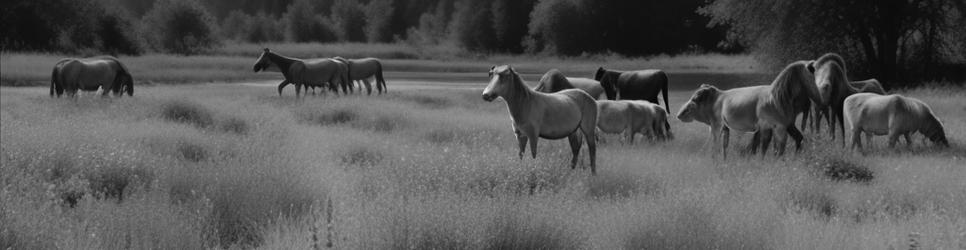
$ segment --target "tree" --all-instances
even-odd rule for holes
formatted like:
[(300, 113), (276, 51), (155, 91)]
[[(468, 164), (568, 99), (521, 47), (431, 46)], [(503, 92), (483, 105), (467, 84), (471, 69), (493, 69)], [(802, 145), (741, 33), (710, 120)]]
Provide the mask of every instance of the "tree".
[(793, 60), (816, 58), (825, 52), (838, 52), (847, 58), (850, 74), (876, 77), (889, 87), (901, 87), (910, 80), (920, 80), (936, 66), (948, 63), (963, 62), (962, 54), (947, 54), (964, 46), (962, 40), (946, 39), (966, 27), (966, 19), (962, 16), (966, 11), (966, 5), (960, 0), (840, 0), (804, 1), (738, 0), (715, 0), (698, 11), (713, 18), (710, 25), (729, 25), (740, 41), (752, 47), (772, 62), (787, 62)]
[(393, 38), (392, 26), (393, 14), (395, 13), (393, 5), (395, 1), (389, 0), (376, 0), (367, 4), (365, 9), (366, 21), (364, 29), (368, 42), (372, 43), (377, 42), (391, 42)]
[(365, 14), (360, 3), (355, 0), (336, 0), (332, 7), (330, 19), (333, 29), (340, 41), (359, 42), (365, 41), (366, 37), (363, 27), (364, 27), (366, 22), (365, 18)]
[(183, 54), (195, 54), (206, 50), (220, 43), (218, 37), (214, 19), (200, 3), (195, 0), (159, 0), (143, 19), (145, 34), (148, 38), (150, 44), (158, 51)]
[(309, 0), (297, 0), (288, 7), (288, 10), (283, 18), (286, 23), (286, 36), (290, 41), (301, 42), (307, 42), (312, 41), (325, 42), (334, 41), (334, 35), (329, 28), (323, 22), (322, 18), (314, 12), (314, 7)]

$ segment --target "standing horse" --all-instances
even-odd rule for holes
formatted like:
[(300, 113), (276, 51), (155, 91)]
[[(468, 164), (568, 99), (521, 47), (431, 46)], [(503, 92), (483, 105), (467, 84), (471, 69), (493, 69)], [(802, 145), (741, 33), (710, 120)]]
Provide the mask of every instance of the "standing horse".
[[(882, 85), (878, 80), (873, 78), (859, 81), (850, 81), (849, 86), (857, 93), (872, 93), (881, 95), (885, 95), (886, 93)], [(829, 117), (830, 113), (828, 108), (821, 108), (814, 105), (813, 110), (814, 117), (812, 125), (812, 129), (816, 131), (820, 130), (820, 125), (823, 118), (827, 121), (830, 128), (833, 126), (831, 117)], [(805, 127), (805, 123), (803, 118), (803, 130)]]
[(782, 156), (790, 128), (794, 126), (794, 122), (800, 109), (797, 104), (802, 94), (816, 103), (823, 104), (823, 101), (803, 60), (786, 66), (783, 70), (770, 85), (738, 88), (727, 90), (721, 90), (709, 85), (703, 85), (694, 93), (689, 101), (683, 106), (678, 114), (678, 119), (684, 122), (696, 120), (706, 123), (710, 126), (711, 139), (716, 145), (719, 135), (722, 139), (722, 154), (725, 159), (729, 142), (730, 130), (745, 132), (761, 132), (760, 136), (753, 138), (752, 147), (757, 148), (756, 144), (761, 145), (763, 155), (767, 150), (772, 138), (773, 133), (777, 134), (777, 154)]
[(815, 60), (808, 63), (807, 69), (814, 73), (815, 82), (821, 93), (823, 100), (827, 100), (825, 105), (817, 105), (817, 117), (814, 122), (820, 122), (822, 115), (829, 119), (829, 131), (834, 141), (835, 139), (836, 123), (841, 131), (842, 144), (845, 146), (845, 134), (843, 114), (842, 109), (844, 101), (847, 97), (859, 92), (851, 86), (847, 76), (846, 66), (842, 57), (834, 53), (828, 53)]
[(348, 69), (346, 65), (338, 60), (330, 59), (299, 59), (283, 56), (270, 51), (268, 48), (265, 48), (253, 67), (254, 72), (265, 71), (270, 71), (281, 72), (285, 78), (278, 86), (278, 92), (280, 96), (284, 87), (289, 84), (295, 84), (296, 97), (300, 97), (300, 90), (303, 85), (323, 87), (326, 86), (334, 92), (338, 93), (338, 86), (341, 86), (344, 94), (348, 94)]
[(69, 58), (63, 59), (56, 63), (51, 73), (50, 96), (55, 95), (59, 97), (66, 92), (68, 96), (74, 96), (78, 90), (89, 91), (95, 91), (99, 88), (102, 89), (102, 96), (107, 96), (108, 92), (112, 92), (117, 96), (121, 96), (125, 91), (129, 96), (133, 96), (133, 84), (134, 80), (129, 71), (117, 58), (109, 56), (94, 57), (81, 59), (73, 58)]
[(613, 100), (645, 100), (653, 103), (658, 104), (658, 94), (663, 92), (664, 104), (668, 113), (670, 109), (668, 101), (668, 77), (663, 71), (654, 69), (634, 71), (620, 71), (610, 70), (599, 67), (596, 72), (594, 79), (600, 82), (606, 94), (608, 99)]
[(383, 70), (381, 62), (375, 58), (347, 59), (340, 57), (335, 57), (334, 59), (339, 60), (346, 64), (348, 68), (350, 83), (356, 81), (362, 81), (366, 87), (367, 93), (371, 95), (371, 91), (372, 89), (368, 79), (375, 78), (376, 86), (378, 93), (381, 94), (385, 91), (388, 92), (383, 75)]
[(497, 97), (502, 97), (506, 102), (511, 119), (513, 128), (518, 140), (520, 159), (524, 155), (526, 145), (529, 139), (532, 157), (536, 159), (536, 153), (538, 138), (554, 140), (568, 137), (573, 155), (571, 163), (572, 170), (576, 166), (581, 143), (577, 139), (579, 129), (588, 145), (590, 157), (591, 173), (596, 176), (596, 143), (597, 103), (590, 95), (583, 91), (574, 89), (570, 89), (548, 94), (534, 91), (527, 86), (519, 75), (509, 65), (493, 66), (489, 72), (491, 79), (487, 87), (483, 90), (482, 97), (485, 101), (492, 101)]
[(599, 99), (604, 92), (604, 90), (598, 81), (585, 78), (573, 78), (565, 77), (558, 69), (552, 69), (541, 77), (539, 83), (535, 88), (536, 91), (546, 93), (551, 93), (560, 91), (566, 89), (574, 89), (574, 88), (582, 90), (586, 92), (595, 99)]
[(640, 133), (650, 138), (655, 138), (659, 140), (667, 140), (673, 137), (670, 131), (665, 126), (667, 118), (667, 113), (661, 106), (646, 101), (634, 100), (598, 100), (598, 121), (597, 126), (600, 132), (611, 134), (625, 133), (628, 143), (633, 144), (635, 134)]

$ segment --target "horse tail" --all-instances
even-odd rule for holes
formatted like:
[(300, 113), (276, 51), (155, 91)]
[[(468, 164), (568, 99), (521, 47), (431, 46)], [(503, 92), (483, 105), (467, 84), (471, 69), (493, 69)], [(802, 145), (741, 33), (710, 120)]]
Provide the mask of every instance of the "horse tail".
[(670, 108), (668, 100), (668, 83), (669, 81), (667, 75), (662, 71), (660, 71), (660, 73), (663, 77), (663, 84), (662, 88), (663, 96), (664, 100), (665, 110), (667, 114), (670, 114)]
[(63, 87), (64, 82), (62, 78), (61, 68), (62, 68), (64, 64), (70, 60), (72, 60), (68, 58), (64, 58), (57, 62), (54, 67), (51, 74), (50, 96), (54, 96), (56, 92), (58, 96), (63, 93)]
[(385, 82), (383, 75), (383, 68), (381, 63), (377, 59), (376, 63), (377, 67), (376, 75), (377, 87), (381, 86), (381, 91), (389, 92)]

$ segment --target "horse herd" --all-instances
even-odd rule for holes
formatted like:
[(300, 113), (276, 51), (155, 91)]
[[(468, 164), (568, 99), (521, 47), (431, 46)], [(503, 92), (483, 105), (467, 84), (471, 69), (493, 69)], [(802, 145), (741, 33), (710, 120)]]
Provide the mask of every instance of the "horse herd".
[[(760, 147), (763, 156), (774, 142), (777, 156), (784, 154), (788, 136), (795, 140), (796, 149), (800, 149), (804, 136), (795, 125), (798, 115), (802, 114), (802, 129), (808, 128), (808, 118), (812, 117), (811, 127), (814, 132), (819, 130), (822, 118), (827, 119), (830, 133), (835, 141), (835, 124), (840, 127), (843, 146), (845, 145), (845, 122), (851, 125), (853, 149), (862, 148), (861, 133), (870, 141), (872, 135), (889, 135), (889, 147), (893, 147), (901, 135), (911, 147), (910, 135), (918, 132), (939, 146), (949, 147), (942, 124), (927, 105), (919, 100), (895, 94), (887, 95), (878, 81), (874, 79), (850, 82), (847, 77), (844, 59), (835, 53), (828, 53), (815, 60), (794, 62), (786, 66), (769, 85), (745, 87), (723, 90), (709, 84), (702, 84), (677, 113), (677, 118), (684, 123), (696, 121), (708, 125), (712, 145), (721, 145), (722, 159), (726, 158), (731, 131), (755, 133), (747, 149), (755, 155)], [(662, 140), (672, 139), (671, 128), (667, 120), (669, 110), (658, 105), (658, 94), (664, 92), (664, 106), (668, 105), (667, 96), (668, 76), (660, 70), (648, 70), (621, 72), (599, 68), (593, 80), (584, 78), (567, 78), (556, 69), (546, 72), (535, 89), (530, 88), (510, 65), (493, 66), (489, 71), (490, 81), (481, 94), (485, 102), (501, 97), (505, 100), (518, 141), (519, 155), (522, 159), (529, 141), (532, 157), (535, 158), (538, 138), (551, 139), (569, 138), (572, 153), (571, 168), (575, 168), (583, 139), (589, 147), (591, 173), (596, 174), (596, 146), (599, 133), (625, 133), (629, 143), (633, 143), (634, 134), (639, 133)], [(602, 91), (609, 100), (599, 100)]]
[[(747, 149), (754, 155), (760, 147), (763, 156), (773, 142), (778, 156), (784, 154), (788, 136), (793, 138), (797, 150), (801, 148), (804, 135), (794, 123), (801, 113), (801, 127), (818, 132), (824, 118), (834, 142), (837, 124), (845, 147), (845, 122), (850, 125), (853, 149), (862, 147), (861, 134), (871, 141), (871, 135), (888, 135), (890, 148), (902, 137), (911, 146), (910, 135), (917, 132), (940, 146), (949, 146), (942, 124), (927, 105), (919, 100), (894, 94), (887, 95), (877, 80), (848, 81), (844, 58), (834, 53), (828, 53), (815, 60), (793, 62), (785, 67), (769, 85), (743, 87), (723, 90), (709, 84), (701, 84), (675, 116), (684, 123), (696, 121), (709, 126), (711, 145), (721, 145), (722, 158), (726, 158), (731, 131), (755, 133)], [(536, 88), (530, 88), (510, 65), (493, 66), (489, 71), (489, 82), (481, 94), (486, 102), (502, 97), (507, 105), (519, 146), (519, 158), (523, 157), (529, 142), (532, 158), (536, 157), (538, 138), (555, 140), (568, 137), (572, 152), (571, 168), (575, 168), (582, 143), (588, 144), (591, 172), (596, 175), (596, 147), (599, 133), (624, 133), (629, 144), (637, 133), (659, 140), (673, 139), (668, 118), (668, 75), (660, 70), (618, 71), (598, 68), (593, 79), (565, 77), (560, 71), (553, 69), (544, 74)], [(253, 66), (254, 72), (271, 71), (283, 73), (284, 79), (278, 86), (279, 96), (286, 85), (294, 84), (297, 98), (303, 90), (318, 88), (342, 94), (353, 93), (358, 81), (371, 95), (373, 79), (379, 94), (387, 91), (380, 61), (374, 58), (352, 59), (340, 58), (300, 59), (283, 56), (265, 48)], [(133, 95), (133, 78), (127, 68), (114, 57), (103, 56), (83, 59), (64, 59), (56, 63), (51, 76), (50, 96), (75, 95), (77, 90), (94, 91), (101, 87), (102, 94)], [(665, 108), (658, 105), (659, 93), (663, 93)]]

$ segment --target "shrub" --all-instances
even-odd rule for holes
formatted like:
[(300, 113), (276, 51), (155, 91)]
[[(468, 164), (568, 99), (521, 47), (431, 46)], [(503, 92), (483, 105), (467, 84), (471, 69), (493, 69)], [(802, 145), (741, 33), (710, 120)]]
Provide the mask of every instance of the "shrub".
[(285, 24), (285, 32), (288, 40), (296, 42), (307, 42), (311, 41), (328, 42), (335, 40), (334, 34), (324, 22), (322, 17), (315, 14), (313, 4), (308, 0), (297, 0), (289, 6), (287, 11), (282, 19)]
[(250, 29), (244, 38), (249, 42), (259, 43), (257, 42), (280, 41), (284, 40), (284, 30), (283, 28), (284, 24), (280, 21), (278, 21), (263, 12), (258, 12), (250, 22), (251, 24)]
[(465, 49), (472, 51), (488, 51), (495, 50), (497, 46), (497, 42), (493, 22), (493, 14), (490, 10), (491, 3), (486, 1), (467, 0), (463, 0), (456, 3), (456, 10), (449, 28), (454, 40)]
[(209, 126), (212, 124), (213, 120), (211, 112), (197, 104), (185, 102), (186, 101), (172, 101), (163, 105), (162, 110), (162, 117), (168, 120), (176, 122), (190, 124), (204, 128)]
[(372, 1), (365, 7), (366, 23), (364, 29), (366, 35), (367, 41), (371, 43), (378, 42), (391, 42), (393, 38), (391, 29), (393, 14), (394, 12), (393, 1), (387, 0), (381, 1)]
[(586, 41), (588, 31), (585, 22), (581, 21), (580, 14), (575, 3), (571, 0), (543, 0), (538, 3), (531, 14), (530, 22), (528, 26), (529, 30), (528, 36), (525, 41), (525, 45), (530, 52), (543, 52), (570, 55), (574, 55), (582, 53), (587, 48)]
[(231, 40), (244, 40), (252, 29), (251, 26), (253, 25), (252, 21), (253, 17), (240, 10), (235, 10), (227, 14), (229, 15), (223, 19), (221, 26), (221, 31), (224, 38)]
[(365, 25), (365, 14), (362, 5), (355, 0), (336, 0), (332, 7), (331, 11), (330, 22), (334, 32), (340, 41), (348, 41), (357, 42), (365, 40), (365, 34), (363, 28)]
[(147, 13), (143, 20), (145, 32), (152, 47), (158, 51), (183, 54), (197, 54), (213, 47), (219, 43), (214, 20), (208, 11), (196, 0), (162, 0), (155, 3), (154, 7)]

